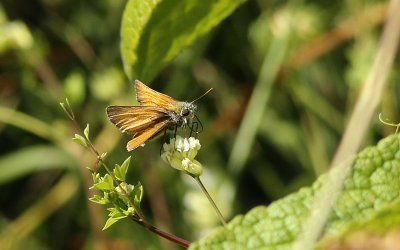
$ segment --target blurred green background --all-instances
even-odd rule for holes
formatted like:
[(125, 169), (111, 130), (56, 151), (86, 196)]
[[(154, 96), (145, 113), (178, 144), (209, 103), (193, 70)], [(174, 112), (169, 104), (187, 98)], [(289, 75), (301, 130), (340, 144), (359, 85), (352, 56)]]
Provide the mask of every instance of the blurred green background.
[[(108, 152), (107, 163), (113, 165), (132, 155), (129, 178), (133, 184), (141, 180), (145, 190), (143, 209), (149, 220), (162, 229), (192, 241), (204, 236), (219, 224), (218, 218), (192, 179), (168, 167), (159, 156), (162, 139), (158, 139), (128, 154), (124, 147), (130, 136), (122, 135), (106, 118), (105, 109), (108, 105), (137, 105), (132, 84), (123, 71), (120, 50), (120, 28), (122, 15), (126, 1), (104, 0), (71, 1), (55, 0), (28, 1), (16, 0), (1, 0), (0, 7), (0, 246), (9, 246), (13, 249), (97, 249), (180, 249), (128, 220), (119, 222), (106, 231), (101, 232), (107, 213), (104, 208), (88, 201), (91, 176), (85, 167), (94, 165), (96, 157), (72, 142), (71, 137), (78, 132), (59, 105), (67, 96), (82, 128), (89, 122), (93, 141), (100, 152)], [(184, 50), (148, 84), (153, 88), (180, 100), (193, 100), (211, 87), (215, 90), (198, 102), (198, 115), (205, 129), (199, 136), (202, 147), (197, 158), (206, 168), (202, 179), (227, 220), (258, 205), (265, 205), (310, 183), (328, 168), (360, 89), (370, 69), (377, 47), (388, 3), (384, 1), (271, 1), (259, 0), (246, 2), (208, 34)], [(398, 110), (399, 74), (394, 70), (391, 74), (379, 110), (387, 118), (399, 122)], [(392, 128), (384, 127), (375, 119), (364, 143), (368, 145), (393, 132)], [(398, 59), (393, 68), (399, 67)]]

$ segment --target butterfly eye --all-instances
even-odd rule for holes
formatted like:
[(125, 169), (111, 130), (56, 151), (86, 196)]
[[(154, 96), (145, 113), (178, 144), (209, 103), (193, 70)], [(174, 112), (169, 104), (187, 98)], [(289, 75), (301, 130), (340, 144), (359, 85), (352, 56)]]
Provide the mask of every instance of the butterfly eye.
[(190, 113), (190, 111), (186, 109), (184, 109), (181, 114), (183, 116), (188, 116)]

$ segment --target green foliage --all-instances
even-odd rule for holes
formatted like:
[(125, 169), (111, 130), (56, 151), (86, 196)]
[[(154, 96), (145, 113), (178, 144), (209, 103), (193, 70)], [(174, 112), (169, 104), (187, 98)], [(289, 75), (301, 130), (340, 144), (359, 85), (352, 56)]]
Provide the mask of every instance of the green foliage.
[(357, 235), (362, 234), (368, 237), (374, 236), (383, 237), (388, 234), (392, 231), (396, 231), (400, 229), (400, 202), (394, 202), (392, 205), (386, 206), (373, 213), (368, 217), (364, 220), (354, 223), (347, 223), (338, 233), (331, 236), (327, 236), (321, 241), (317, 247), (317, 249), (329, 249), (329, 245), (338, 245), (337, 243), (349, 241), (353, 241), (353, 236)]
[(75, 164), (75, 159), (64, 151), (57, 147), (44, 145), (35, 145), (37, 146), (26, 147), (4, 155), (0, 159), (0, 184), (3, 183), (10, 182), (20, 177), (36, 172), (52, 169), (63, 169), (68, 168), (72, 169)]
[[(323, 237), (330, 237), (353, 225), (368, 221), (375, 216), (394, 204), (400, 204), (399, 192), (400, 188), (400, 135), (394, 135), (381, 141), (377, 146), (367, 148), (359, 153), (345, 182), (344, 187), (333, 209), (333, 213), (328, 222)], [(309, 214), (315, 195), (329, 176), (324, 174), (310, 187), (304, 188), (299, 191), (273, 203), (269, 207), (260, 206), (253, 209), (245, 215), (237, 216), (228, 224), (227, 228), (220, 228), (209, 236), (192, 245), (190, 249), (209, 249), (213, 248), (246, 249), (290, 249), (293, 242), (301, 230), (308, 230), (301, 225)]]
[[(100, 191), (101, 195), (96, 194), (89, 198), (90, 201), (102, 205), (112, 205), (107, 210), (109, 211), (108, 218), (103, 228), (105, 230), (118, 221), (129, 216), (138, 221), (143, 219), (142, 213), (140, 209), (140, 205), (143, 195), (143, 188), (141, 184), (134, 186), (125, 182), (126, 175), (128, 170), (131, 158), (129, 157), (120, 165), (116, 164), (111, 174), (110, 170), (104, 161), (106, 154), (104, 152), (101, 156), (91, 142), (89, 137), (90, 133), (90, 127), (88, 123), (83, 131), (84, 137), (76, 133), (72, 139), (76, 143), (85, 147), (89, 147), (92, 152), (94, 152), (97, 157), (97, 163), (104, 167), (108, 173), (103, 175), (88, 168), (88, 170), (92, 172), (92, 178), (93, 184), (89, 189)], [(61, 106), (70, 119), (74, 122), (76, 122), (74, 113), (67, 99), (66, 98), (66, 103), (60, 103)]]
[(93, 202), (101, 205), (105, 205), (110, 203), (109, 199), (103, 196), (98, 195), (94, 195), (94, 196), (89, 198), (89, 200)]
[[(130, 156), (120, 165), (116, 164), (113, 170), (113, 176), (106, 174), (102, 175), (98, 173), (92, 173), (93, 186), (89, 189), (100, 191), (101, 195), (95, 194), (88, 200), (101, 205), (110, 205), (107, 209), (109, 211), (108, 218), (103, 228), (105, 230), (115, 223), (124, 218), (131, 217), (137, 220), (140, 219), (141, 213), (140, 206), (143, 195), (143, 186), (139, 183), (135, 186), (125, 182), (126, 174), (128, 170), (130, 161)], [(103, 166), (108, 170), (106, 165), (103, 162)]]
[(134, 78), (147, 82), (151, 81), (160, 70), (168, 63), (177, 56), (182, 49), (192, 44), (195, 40), (204, 35), (234, 11), (245, 0), (234, 0), (236, 1), (222, 0), (188, 1), (175, 0), (163, 1), (152, 1), (130, 0), (127, 4), (123, 16), (121, 30), (121, 53), (123, 60), (125, 72), (131, 80)]
[(90, 129), (89, 124), (87, 124), (84, 130), (84, 134), (86, 139), (90, 139), (89, 138)]
[(128, 157), (122, 164), (121, 166), (117, 164), (116, 164), (114, 169), (113, 172), (116, 179), (120, 181), (125, 181), (126, 174), (130, 164), (130, 161), (131, 157)]
[(73, 141), (82, 146), (87, 147), (87, 143), (85, 138), (82, 136), (78, 134), (77, 135), (76, 133), (72, 139)]
[(136, 185), (134, 190), (133, 191), (134, 203), (136, 207), (140, 208), (140, 203), (143, 197), (144, 191), (142, 184), (139, 181)]
[(95, 180), (96, 180), (92, 188), (95, 189), (97, 189), (103, 191), (110, 191), (114, 190), (114, 183), (112, 178), (110, 175), (106, 174), (103, 176), (99, 176), (101, 175), (97, 173), (95, 177), (92, 178)]
[(106, 222), (102, 230), (105, 230), (115, 223), (122, 219), (127, 218), (129, 214), (124, 213), (124, 211), (122, 211), (116, 208), (108, 208), (109, 213), (108, 215), (109, 217)]

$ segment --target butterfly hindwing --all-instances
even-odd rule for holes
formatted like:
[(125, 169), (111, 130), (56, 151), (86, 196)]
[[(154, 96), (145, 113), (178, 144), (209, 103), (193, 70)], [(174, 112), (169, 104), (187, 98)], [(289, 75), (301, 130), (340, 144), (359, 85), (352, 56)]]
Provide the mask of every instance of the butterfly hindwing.
[(168, 126), (169, 122), (169, 120), (164, 120), (154, 124), (154, 126), (150, 127), (148, 127), (144, 130), (134, 135), (133, 139), (130, 140), (127, 144), (127, 151), (131, 151), (142, 145), (147, 141), (154, 137), (155, 136), (161, 131)]

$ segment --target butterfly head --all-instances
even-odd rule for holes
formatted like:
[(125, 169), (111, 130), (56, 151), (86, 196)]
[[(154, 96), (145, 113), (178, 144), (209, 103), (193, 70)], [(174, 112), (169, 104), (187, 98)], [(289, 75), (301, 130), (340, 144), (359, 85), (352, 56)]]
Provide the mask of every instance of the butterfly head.
[(180, 106), (177, 112), (170, 112), (169, 114), (171, 118), (173, 123), (177, 125), (179, 127), (184, 127), (190, 124), (195, 116), (195, 114), (197, 107), (195, 104), (187, 102), (181, 102), (179, 106)]
[(180, 116), (191, 119), (193, 119), (196, 111), (197, 110), (197, 106), (191, 102), (192, 103), (184, 102), (182, 104), (182, 108), (180, 112)]

